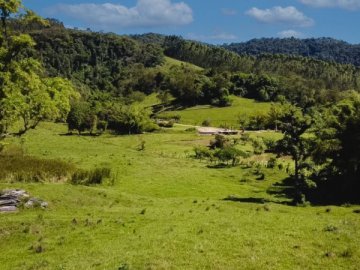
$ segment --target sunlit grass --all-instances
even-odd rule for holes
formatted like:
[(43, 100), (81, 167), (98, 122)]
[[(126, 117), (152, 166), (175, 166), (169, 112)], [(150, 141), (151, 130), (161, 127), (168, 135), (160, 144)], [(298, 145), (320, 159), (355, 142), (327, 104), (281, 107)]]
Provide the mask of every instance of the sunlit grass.
[(177, 114), (181, 116), (180, 122), (184, 124), (201, 125), (204, 120), (208, 120), (212, 126), (219, 126), (223, 125), (232, 127), (237, 128), (239, 127), (238, 121), (239, 115), (252, 116), (260, 113), (265, 114), (269, 111), (271, 104), (269, 103), (256, 102), (255, 100), (241, 98), (233, 96), (232, 98), (233, 102), (231, 106), (227, 107), (215, 107), (208, 105), (201, 105), (184, 109), (185, 110), (173, 111), (164, 113), (164, 115), (169, 114)]
[[(283, 170), (263, 168), (266, 180), (258, 181), (250, 169), (240, 167), (216, 169), (209, 169), (206, 162), (200, 162), (189, 157), (195, 145), (207, 143), (212, 137), (186, 132), (180, 127), (162, 133), (133, 136), (114, 136), (106, 134), (100, 137), (62, 136), (67, 130), (65, 125), (45, 123), (25, 136), (22, 144), (27, 154), (46, 159), (59, 159), (85, 169), (103, 166), (111, 168), (114, 175), (114, 182), (95, 186), (75, 186), (64, 183), (18, 183), (12, 184), (0, 183), (0, 188), (24, 188), (33, 196), (39, 197), (49, 202), (48, 210), (23, 210), (16, 214), (0, 215), (0, 269), (116, 269), (127, 264), (130, 269), (342, 269), (355, 269), (360, 263), (359, 243), (360, 233), (360, 217), (352, 211), (360, 207), (292, 207), (280, 203), (288, 198), (267, 193), (268, 189), (288, 176)], [(252, 136), (278, 136), (273, 133), (252, 133)], [(138, 143), (145, 140), (145, 151), (138, 151)], [(20, 139), (11, 139), (8, 143), (20, 144)], [(230, 196), (240, 201), (225, 201)]]

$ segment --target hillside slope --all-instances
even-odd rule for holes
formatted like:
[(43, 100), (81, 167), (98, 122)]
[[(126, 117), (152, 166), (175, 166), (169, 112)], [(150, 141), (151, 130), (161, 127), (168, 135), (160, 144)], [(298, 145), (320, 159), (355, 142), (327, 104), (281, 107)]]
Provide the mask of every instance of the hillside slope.
[(287, 38), (283, 39), (277, 38), (262, 38), (260, 39), (254, 39), (246, 42), (240, 43), (225, 44), (222, 47), (239, 54), (255, 55), (268, 54), (279, 54), (294, 55), (306, 57), (310, 57), (326, 61), (332, 61), (343, 64), (352, 64), (360, 67), (360, 44), (353, 45), (346, 42), (330, 38), (313, 38), (307, 39)]

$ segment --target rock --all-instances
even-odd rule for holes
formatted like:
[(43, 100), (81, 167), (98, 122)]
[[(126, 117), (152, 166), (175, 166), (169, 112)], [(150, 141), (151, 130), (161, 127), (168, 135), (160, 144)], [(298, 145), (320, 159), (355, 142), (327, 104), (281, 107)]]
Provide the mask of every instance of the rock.
[(0, 212), (4, 212), (2, 213), (9, 212), (16, 212), (18, 210), (16, 206), (3, 206), (1, 207), (0, 208)]
[(13, 190), (5, 190), (2, 192), (2, 196), (0, 197), (5, 196), (17, 197), (15, 198), (19, 199), (24, 198), (28, 198), (30, 197), (25, 190), (17, 189)]
[(25, 204), (24, 206), (27, 208), (34, 208), (39, 207), (43, 208), (43, 209), (48, 207), (48, 203), (40, 199), (36, 198), (30, 198)]
[(18, 200), (12, 199), (4, 199), (4, 200), (0, 198), (0, 206), (16, 206), (19, 202)]
[(48, 207), (48, 203), (46, 202), (42, 202), (40, 206), (42, 206), (40, 207), (44, 209)]
[(19, 207), (21, 203), (25, 202), (24, 206), (27, 208), (32, 208), (39, 207), (43, 208), (43, 209), (48, 207), (48, 203), (38, 198), (30, 198), (30, 195), (24, 190), (18, 189), (14, 189), (16, 190), (8, 190), (0, 191), (0, 204), (1, 212), (12, 212), (17, 211), (17, 207)]

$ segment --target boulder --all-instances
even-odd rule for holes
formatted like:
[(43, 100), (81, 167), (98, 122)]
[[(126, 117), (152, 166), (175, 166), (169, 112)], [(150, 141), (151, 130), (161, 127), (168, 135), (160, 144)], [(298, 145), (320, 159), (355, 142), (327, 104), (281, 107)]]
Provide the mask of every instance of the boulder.
[(39, 207), (43, 208), (43, 209), (48, 207), (48, 203), (38, 198), (31, 198), (29, 194), (24, 190), (18, 189), (14, 189), (16, 190), (8, 190), (0, 191), (0, 212), (13, 212), (17, 211), (18, 207), (23, 203), (26, 208), (34, 208)]
[(0, 208), (0, 212), (6, 213), (7, 212), (17, 212), (18, 208), (15, 206), (1, 206)]
[(0, 197), (0, 206), (16, 206), (19, 202), (18, 200), (14, 199), (1, 199)]

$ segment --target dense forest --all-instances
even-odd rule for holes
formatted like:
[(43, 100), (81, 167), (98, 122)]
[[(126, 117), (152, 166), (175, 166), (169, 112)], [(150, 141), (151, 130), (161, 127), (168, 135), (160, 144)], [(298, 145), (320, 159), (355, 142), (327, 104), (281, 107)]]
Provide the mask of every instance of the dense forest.
[(282, 54), (309, 57), (321, 60), (335, 62), (343, 64), (351, 64), (356, 66), (360, 66), (360, 45), (358, 44), (354, 45), (349, 43), (331, 38), (320, 38), (300, 39), (291, 37), (293, 38), (286, 38), (282, 39), (278, 38), (267, 38), (255, 39), (241, 43), (224, 44), (222, 47), (242, 55), (252, 55), (257, 56), (263, 54)]
[[(223, 48), (186, 40), (175, 36), (164, 36), (156, 34), (137, 35), (128, 37), (123, 37), (112, 34), (105, 34), (88, 31), (82, 31), (65, 29), (60, 22), (52, 20), (50, 27), (44, 28), (17, 27), (21, 30), (28, 32), (37, 43), (36, 47), (49, 75), (65, 76), (73, 81), (78, 82), (86, 88), (108, 92), (118, 97), (129, 96), (134, 90), (146, 94), (162, 91), (169, 92), (181, 103), (185, 105), (204, 104), (225, 105), (229, 104), (228, 95), (233, 94), (263, 101), (273, 101), (285, 98), (292, 102), (305, 106), (315, 102), (323, 102), (336, 99), (340, 91), (360, 89), (360, 70), (352, 65), (345, 65), (313, 59), (307, 57), (278, 55), (240, 56)], [(170, 73), (157, 68), (164, 60), (163, 55), (194, 64), (206, 69), (203, 73), (188, 71), (183, 66), (181, 74), (185, 77), (180, 80), (175, 67)]]

